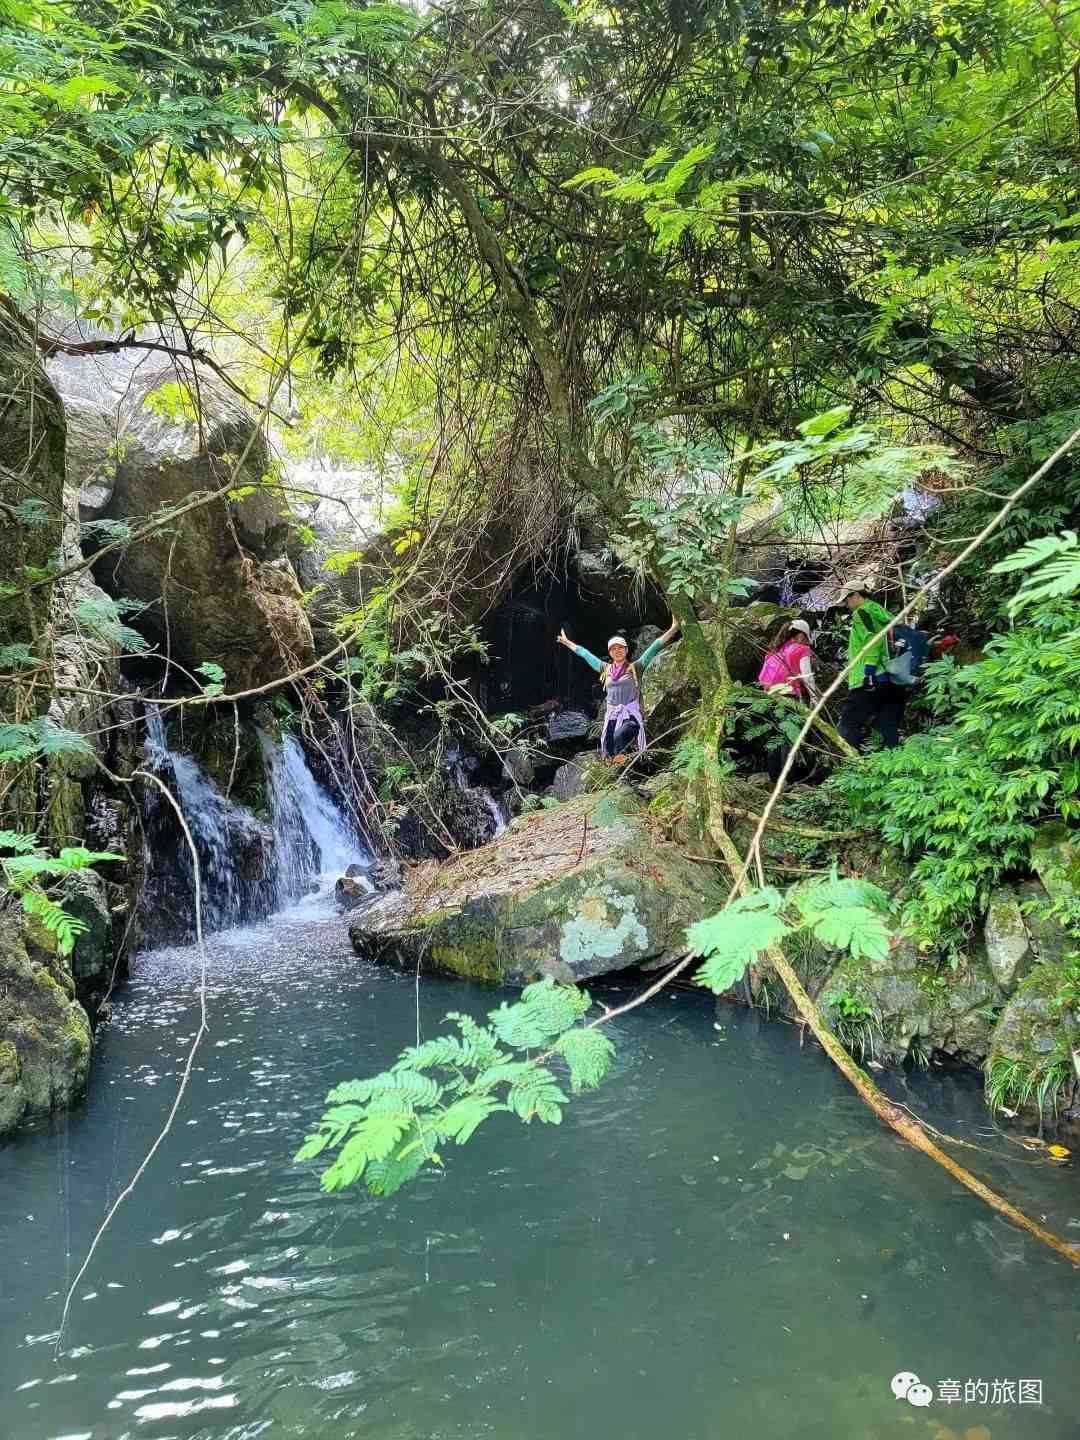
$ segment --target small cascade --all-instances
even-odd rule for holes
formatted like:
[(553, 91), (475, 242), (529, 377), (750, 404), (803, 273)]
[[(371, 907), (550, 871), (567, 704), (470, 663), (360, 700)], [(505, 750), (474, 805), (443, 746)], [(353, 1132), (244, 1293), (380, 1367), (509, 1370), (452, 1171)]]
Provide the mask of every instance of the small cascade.
[(455, 785), (468, 803), (473, 843), (478, 846), (488, 843), (499, 836), (507, 828), (508, 816), (503, 798), (484, 786), (470, 783), (468, 770), (476, 764), (475, 758), (466, 756), (455, 746), (447, 752), (447, 766)]
[[(146, 765), (171, 790), (181, 810), (198, 854), (203, 928), (206, 933), (273, 912), (277, 894), (274, 832), (246, 809), (228, 799), (190, 754), (170, 748), (160, 710), (147, 706)], [(156, 787), (147, 786), (145, 804), (145, 877), (140, 904), (144, 932), (150, 940), (190, 938), (194, 935), (194, 871), (190, 851), (172, 807)]]
[[(168, 787), (180, 807), (198, 853), (204, 933), (262, 920), (312, 893), (325, 894), (348, 867), (370, 863), (366, 849), (353, 835), (328, 793), (315, 781), (298, 741), (287, 735), (280, 744), (261, 732), (269, 824), (227, 797), (191, 754), (171, 748), (158, 706), (146, 707), (146, 766)], [(191, 853), (173, 808), (155, 785), (144, 787), (145, 876), (139, 907), (143, 938), (154, 943), (194, 938), (195, 888)]]
[(260, 731), (276, 845), (280, 905), (284, 905), (308, 892), (325, 890), (352, 865), (363, 864), (371, 859), (366, 849), (352, 833), (337, 805), (313, 776), (300, 745), (294, 737), (287, 734), (279, 744)]

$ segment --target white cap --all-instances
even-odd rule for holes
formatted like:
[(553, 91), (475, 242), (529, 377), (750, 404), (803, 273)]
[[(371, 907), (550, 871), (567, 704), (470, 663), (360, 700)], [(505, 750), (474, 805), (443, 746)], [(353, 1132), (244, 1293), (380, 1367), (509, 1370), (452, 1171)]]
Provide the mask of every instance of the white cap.
[(792, 630), (797, 630), (805, 634), (808, 639), (811, 635), (811, 629), (809, 625), (806, 621), (800, 619), (790, 623), (788, 628)]
[(620, 635), (617, 635), (610, 638), (608, 642), (608, 649), (615, 645), (620, 645), (625, 648), (629, 649), (628, 643), (624, 637)]
[(842, 601), (850, 595), (858, 593), (866, 593), (868, 587), (865, 582), (856, 579), (843, 584), (840, 593), (839, 599)]

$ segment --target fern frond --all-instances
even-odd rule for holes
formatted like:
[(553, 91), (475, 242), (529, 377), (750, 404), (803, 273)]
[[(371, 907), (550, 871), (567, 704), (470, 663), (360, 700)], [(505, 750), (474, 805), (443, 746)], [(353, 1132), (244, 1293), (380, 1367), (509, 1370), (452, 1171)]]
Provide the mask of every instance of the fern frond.
[(614, 1055), (614, 1043), (600, 1029), (572, 1028), (562, 1035), (556, 1043), (556, 1048), (566, 1061), (570, 1070), (571, 1088), (574, 1093), (597, 1087), (607, 1074)]

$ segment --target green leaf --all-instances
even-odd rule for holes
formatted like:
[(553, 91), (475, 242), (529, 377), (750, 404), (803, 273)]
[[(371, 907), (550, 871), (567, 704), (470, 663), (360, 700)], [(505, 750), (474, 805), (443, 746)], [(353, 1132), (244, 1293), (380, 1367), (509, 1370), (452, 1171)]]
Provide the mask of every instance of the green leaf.
[(690, 953), (707, 957), (707, 963), (696, 973), (695, 982), (723, 994), (742, 977), (747, 966), (763, 951), (782, 940), (791, 927), (779, 912), (783, 900), (778, 891), (769, 887), (740, 897), (720, 912), (691, 926), (686, 932)]
[(599, 1085), (607, 1073), (614, 1055), (614, 1043), (598, 1028), (579, 1028), (569, 1030), (558, 1039), (555, 1049), (566, 1059), (570, 1072), (572, 1092), (594, 1088)]
[(879, 913), (861, 906), (829, 907), (814, 917), (810, 924), (815, 937), (824, 944), (847, 950), (856, 958), (883, 959), (889, 952), (891, 938), (890, 931)]

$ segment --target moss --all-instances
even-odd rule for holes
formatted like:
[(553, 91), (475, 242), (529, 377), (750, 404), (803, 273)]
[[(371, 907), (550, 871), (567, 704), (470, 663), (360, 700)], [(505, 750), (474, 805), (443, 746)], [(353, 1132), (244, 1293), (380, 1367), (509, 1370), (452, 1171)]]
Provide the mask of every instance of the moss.
[(1074, 833), (1059, 821), (1039, 826), (1031, 846), (1032, 865), (1053, 902), (1059, 904), (1080, 899), (1080, 846), (1075, 842)]
[(467, 945), (434, 945), (429, 952), (431, 959), (437, 968), (461, 977), (480, 981), (499, 982), (503, 977), (503, 967), (499, 948), (493, 941), (480, 941)]

